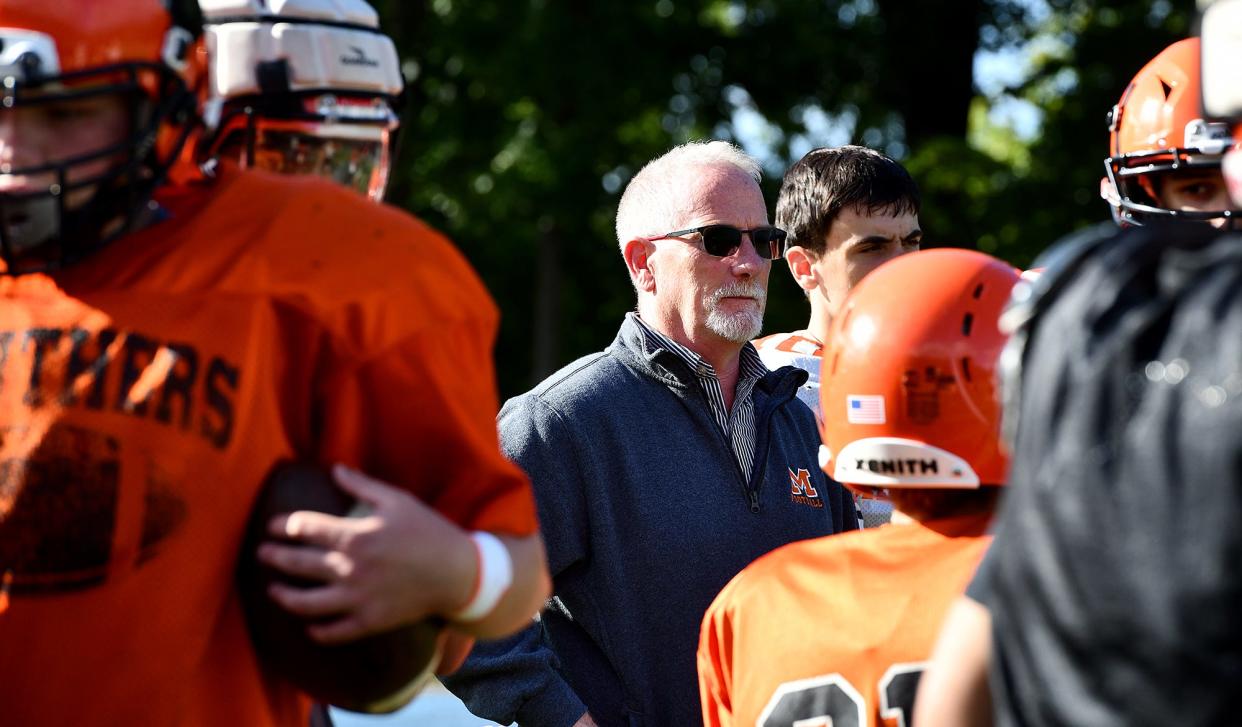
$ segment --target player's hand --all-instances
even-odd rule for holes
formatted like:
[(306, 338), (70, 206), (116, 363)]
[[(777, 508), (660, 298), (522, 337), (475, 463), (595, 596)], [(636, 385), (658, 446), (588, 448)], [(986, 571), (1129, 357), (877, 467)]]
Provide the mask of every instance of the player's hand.
[(592, 718), (588, 712), (583, 715), (572, 727), (598, 727), (596, 722)]
[(469, 599), (478, 566), (472, 542), (466, 532), (409, 493), (337, 464), (332, 473), (339, 485), (370, 511), (361, 517), (336, 517), (324, 513), (301, 511), (275, 517), (269, 524), (270, 534), (298, 544), (267, 542), (259, 546), (259, 560), (288, 575), (323, 582), (321, 586), (302, 588), (281, 584), (271, 585), (270, 596), (287, 610), (315, 621), (309, 628), (311, 636), (324, 644), (349, 641), (437, 614), (448, 613)]

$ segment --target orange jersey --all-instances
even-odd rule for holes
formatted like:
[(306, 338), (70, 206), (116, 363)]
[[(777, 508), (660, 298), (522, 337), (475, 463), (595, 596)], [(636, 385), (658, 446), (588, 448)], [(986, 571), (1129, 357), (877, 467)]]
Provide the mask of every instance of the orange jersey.
[(309, 704), (289, 686), (259, 672), (232, 583), (250, 505), (269, 471), (281, 459), (340, 461), (408, 489), (462, 526), (524, 536), (536, 531), (533, 503), (525, 477), (499, 454), (494, 417), (497, 405), (491, 349), (497, 325), (496, 308), (463, 258), (443, 237), (412, 218), (319, 180), (244, 173), (227, 166), (210, 186), (168, 194), (169, 218), (117, 241), (60, 274), (0, 278), (0, 572), (12, 572), (11, 600), (0, 621), (0, 723), (20, 725), (305, 725)]
[(819, 418), (820, 414), (820, 370), (823, 345), (805, 334), (806, 330), (798, 332), (773, 334), (756, 340), (752, 342), (765, 366), (773, 370), (786, 366), (792, 366), (808, 372), (808, 381), (799, 388), (797, 395)]
[(705, 726), (787, 727), (820, 724), (900, 727), (910, 723), (910, 711), (922, 666), (930, 656), (943, 617), (953, 599), (963, 591), (991, 539), (985, 533), (988, 517), (971, 517), (912, 524), (892, 525), (790, 544), (756, 560), (729, 583), (706, 612), (697, 655)]
[(790, 359), (779, 365), (797, 365), (792, 361), (797, 357), (802, 357), (810, 359), (817, 359), (822, 356), (823, 344), (810, 337), (807, 331), (796, 331), (794, 332), (773, 334), (751, 341), (757, 350), (763, 353), (771, 353), (775, 356), (784, 354)]

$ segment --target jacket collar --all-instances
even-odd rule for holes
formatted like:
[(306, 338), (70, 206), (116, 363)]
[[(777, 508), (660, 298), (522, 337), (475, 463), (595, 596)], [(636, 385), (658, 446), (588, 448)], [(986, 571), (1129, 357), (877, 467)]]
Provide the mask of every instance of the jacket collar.
[[(635, 312), (629, 312), (626, 316), (613, 343), (609, 346), (609, 350), (624, 360), (629, 366), (678, 390), (698, 386), (696, 374), (687, 361), (669, 348), (653, 345), (652, 338), (647, 335)], [(808, 378), (807, 372), (793, 367), (783, 367), (775, 371), (769, 371), (758, 378), (754, 389), (768, 396), (782, 397), (786, 394), (792, 395)], [(746, 360), (752, 360), (762, 367), (758, 354), (751, 342), (744, 344), (742, 355), (744, 370)]]

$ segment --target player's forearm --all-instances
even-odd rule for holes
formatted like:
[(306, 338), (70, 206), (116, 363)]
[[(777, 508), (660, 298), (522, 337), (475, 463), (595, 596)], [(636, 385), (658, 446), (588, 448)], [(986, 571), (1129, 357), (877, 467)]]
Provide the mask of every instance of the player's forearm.
[(946, 616), (929, 664), (921, 678), (915, 704), (914, 722), (924, 727), (991, 727), (992, 719), (988, 674), (991, 657), (991, 617), (985, 607), (966, 596), (960, 596)]
[(496, 536), (508, 551), (512, 566), (512, 580), (506, 592), (489, 614), (477, 620), (457, 623), (456, 628), (481, 638), (496, 638), (508, 635), (528, 625), (546, 600), (550, 591), (550, 581), (541, 537), (537, 533), (526, 537)]

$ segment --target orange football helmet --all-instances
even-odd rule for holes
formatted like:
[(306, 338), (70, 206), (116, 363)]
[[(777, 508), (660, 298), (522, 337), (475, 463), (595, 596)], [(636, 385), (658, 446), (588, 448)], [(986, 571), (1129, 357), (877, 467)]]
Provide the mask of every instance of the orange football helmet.
[(1110, 134), (1110, 155), (1105, 161), (1105, 177), (1101, 182), (1101, 196), (1109, 203), (1116, 221), (1122, 226), (1137, 225), (1160, 218), (1202, 221), (1235, 218), (1239, 210), (1175, 210), (1162, 201), (1159, 189), (1161, 175), (1188, 170), (1219, 170), (1223, 153), (1234, 143), (1228, 125), (1205, 120), (1200, 101), (1200, 40), (1196, 37), (1176, 42), (1160, 53), (1137, 73), (1107, 117)]
[(857, 285), (832, 323), (822, 365), (821, 404), (824, 447), (820, 455), (825, 472), (847, 486), (867, 488), (974, 488), (1005, 483), (1008, 461), (1001, 446), (1000, 403), (994, 374), (1005, 340), (996, 323), (1020, 274), (1016, 268), (983, 253), (958, 249), (937, 249), (908, 254), (882, 265)]
[(195, 0), (56, 0), (52, 2), (0, 0), (0, 116), (36, 113), (40, 108), (52, 118), (75, 114), (93, 99), (121, 99), (128, 116), (128, 137), (116, 144), (111, 138), (84, 152), (62, 153), (24, 148), (20, 135), (10, 135), (0, 169), (0, 254), (8, 274), (55, 268), (74, 261), (129, 230), (147, 213), (149, 200), (182, 146), (196, 117), (190, 79), (196, 69), (190, 57), (202, 24)]

